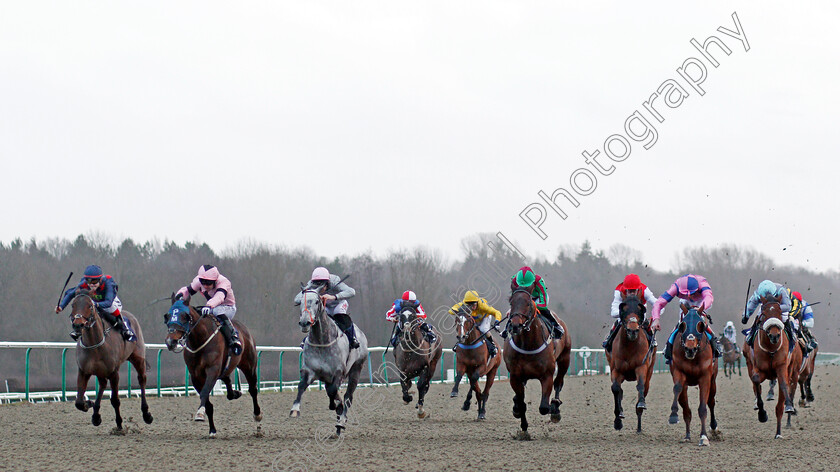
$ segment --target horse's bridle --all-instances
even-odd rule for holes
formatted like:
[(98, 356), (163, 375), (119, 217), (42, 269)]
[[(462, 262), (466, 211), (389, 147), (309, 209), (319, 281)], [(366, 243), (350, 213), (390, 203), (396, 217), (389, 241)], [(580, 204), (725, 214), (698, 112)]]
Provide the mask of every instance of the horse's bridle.
[[(701, 332), (700, 333), (698, 329), (698, 344), (696, 348), (696, 352), (694, 354), (690, 359), (694, 359), (694, 357), (704, 351), (710, 344), (705, 331)], [(680, 346), (685, 354), (687, 348), (685, 345), (685, 337), (681, 335), (680, 338)], [(704, 318), (709, 319), (703, 314), (698, 314), (702, 322)], [(696, 310), (696, 308), (691, 308), (691, 310)]]
[[(83, 319), (86, 321), (81, 326), (83, 331), (91, 328), (96, 324), (97, 316), (96, 310), (97, 310), (96, 304), (92, 297), (87, 294), (80, 294), (76, 296), (82, 296), (88, 299), (91, 305), (91, 315), (88, 319), (81, 314), (73, 312), (69, 315), (71, 322), (75, 331), (75, 323), (72, 322), (77, 319)], [(111, 329), (110, 326), (103, 331), (102, 339), (96, 344), (89, 346), (84, 345), (80, 336), (77, 344), (84, 349), (91, 349), (96, 348), (104, 344), (107, 336)]]
[[(210, 342), (221, 329), (221, 325), (218, 321), (214, 320), (217, 326), (214, 332), (209, 336), (205, 342), (195, 349), (191, 349), (187, 344), (189, 336), (193, 327), (197, 326), (206, 315), (202, 313), (195, 321), (192, 320), (191, 309), (188, 305), (184, 305), (187, 310), (182, 310), (178, 308), (171, 312), (166, 324), (170, 334), (180, 331), (184, 333), (176, 342), (189, 352), (194, 354), (200, 351), (210, 343)], [(181, 320), (186, 317), (186, 322)], [(182, 318), (182, 313), (185, 315)]]
[[(762, 310), (757, 320), (756, 324), (760, 331), (764, 332), (769, 338), (770, 334), (764, 326), (768, 319), (764, 311), (765, 306), (774, 304), (779, 305), (779, 303), (774, 301), (769, 301), (766, 303), (762, 304)], [(785, 336), (784, 327), (782, 327), (778, 344), (778, 347), (772, 351), (765, 348), (761, 340), (760, 333), (756, 333), (756, 337), (758, 338), (758, 344), (760, 349), (771, 356), (775, 355), (782, 347), (784, 343), (783, 337)], [(785, 324), (779, 318), (771, 317), (773, 319), (777, 319), (780, 323)]]
[[(528, 295), (533, 311), (530, 317), (523, 313), (518, 313), (510, 312), (511, 332), (515, 327), (518, 331), (522, 329), (526, 331), (530, 331), (531, 326), (537, 318), (538, 311), (536, 301), (533, 300), (529, 291), (521, 288), (512, 292), (510, 299), (518, 292), (526, 293)], [(522, 317), (528, 320), (521, 324), (517, 325), (512, 322), (515, 317)]]
[(305, 313), (309, 314), (310, 324), (313, 327), (318, 320), (316, 315), (309, 308), (306, 302), (307, 300), (306, 294), (311, 293), (316, 295), (316, 299), (317, 304), (314, 310), (320, 310), (323, 306), (322, 302), (321, 295), (317, 290), (309, 289), (301, 291), (302, 297), (301, 304), (302, 308)]
[(473, 326), (461, 336), (455, 336), (458, 338), (458, 342), (463, 343), (467, 342), (469, 336), (478, 326), (478, 324), (473, 317), (469, 314), (459, 311), (460, 312), (456, 315), (463, 330), (463, 326), (468, 318), (473, 320)]

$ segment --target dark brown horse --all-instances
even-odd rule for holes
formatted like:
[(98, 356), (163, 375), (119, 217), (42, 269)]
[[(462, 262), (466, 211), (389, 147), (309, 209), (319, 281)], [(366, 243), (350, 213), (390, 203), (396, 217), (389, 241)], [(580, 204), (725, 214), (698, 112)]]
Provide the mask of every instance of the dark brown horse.
[[(119, 383), (119, 368), (127, 359), (135, 368), (141, 391), (141, 411), (145, 423), (151, 424), (153, 420), (145, 396), (146, 374), (148, 367), (145, 357), (145, 347), (142, 330), (134, 315), (121, 309), (122, 316), (129, 320), (136, 335), (136, 341), (128, 342), (111, 326), (106, 326), (99, 314), (94, 301), (87, 290), (80, 290), (72, 302), (72, 310), (70, 317), (74, 331), (82, 334), (77, 342), (76, 357), (78, 365), (77, 390), (75, 405), (79, 410), (87, 412), (93, 406), (92, 425), (97, 426), (101, 425), (100, 406), (104, 390), (109, 381), (111, 385), (111, 403), (115, 411), (117, 429), (122, 430), (122, 418), (120, 414)], [(85, 393), (89, 379), (93, 374), (99, 379), (99, 387), (95, 402), (85, 399)]]
[(637, 416), (637, 432), (641, 432), (641, 420), (643, 412), (646, 408), (645, 398), (648, 392), (655, 361), (656, 352), (651, 347), (646, 333), (642, 331), (645, 325), (645, 315), (646, 309), (643, 302), (634, 296), (630, 296), (624, 302), (619, 305), (619, 316), (620, 328), (613, 341), (611, 351), (605, 353), (609, 363), (615, 406), (614, 428), (618, 430), (622, 429), (624, 415), (622, 405), (623, 391), (620, 385), (625, 381), (637, 381), (638, 400), (635, 407)]
[[(530, 379), (538, 379), (541, 384), (541, 400), (538, 412), (543, 415), (550, 414), (551, 421), (555, 423), (561, 420), (559, 394), (562, 389), (565, 375), (568, 369), (571, 357), (571, 337), (563, 320), (557, 320), (564, 332), (562, 339), (553, 339), (549, 328), (539, 317), (536, 303), (531, 297), (531, 288), (515, 288), (510, 298), (510, 323), (503, 353), (506, 367), (510, 375), (510, 384), (515, 394), (514, 398), (513, 417), (520, 419), (521, 437), (528, 439), (526, 412), (527, 407), (524, 399), (526, 382)], [(555, 396), (549, 403), (553, 386)]]
[(435, 328), (431, 327), (436, 336), (436, 342), (431, 346), (421, 327), (423, 320), (419, 318), (414, 309), (406, 307), (399, 314), (399, 322), (400, 336), (394, 350), (395, 361), (400, 374), (400, 383), (405, 404), (409, 404), (413, 399), (409, 392), (413, 378), (417, 377), (418, 401), (416, 406), (418, 418), (423, 419), (428, 417), (429, 413), (424, 410), (424, 399), (429, 387), (431, 379), (434, 375), (442, 354), (442, 346), (441, 337)]
[(682, 442), (690, 442), (690, 423), (692, 414), (688, 402), (688, 386), (698, 386), (700, 401), (698, 412), (701, 422), (701, 438), (698, 446), (710, 446), (706, 428), (707, 413), (711, 414), (711, 431), (715, 438), (719, 433), (714, 411), (716, 390), (716, 376), (718, 372), (718, 364), (706, 333), (707, 323), (702, 305), (698, 308), (690, 308), (685, 305), (681, 305), (683, 316), (673, 343), (674, 348), (670, 368), (674, 385), (674, 396), (669, 423), (675, 425), (678, 421), (678, 401), (683, 411), (683, 416), (686, 426), (686, 434)]
[(220, 325), (213, 315), (201, 315), (195, 307), (188, 306), (181, 300), (176, 300), (173, 295), (172, 300), (173, 304), (165, 316), (168, 332), (165, 342), (169, 351), (176, 352), (184, 351), (183, 356), (191, 377), (194, 388), (200, 394), (200, 405), (194, 417), (195, 422), (209, 420), (209, 434), (211, 438), (216, 436), (216, 431), (213, 414), (214, 408), (209, 399), (210, 393), (218, 378), (226, 385), (228, 401), (241, 397), (241, 392), (234, 390), (231, 383), (231, 375), (238, 367), (248, 381), (248, 390), (253, 402), (253, 419), (258, 422), (263, 418), (257, 399), (258, 389), (258, 381), (256, 373), (257, 354), (254, 340), (245, 326), (238, 321), (232, 321), (239, 333), (243, 348), (242, 355), (231, 355), (223, 336), (220, 332)]
[(801, 392), (801, 397), (799, 403), (799, 405), (805, 408), (809, 407), (810, 402), (814, 402), (815, 398), (811, 388), (811, 382), (815, 368), (815, 361), (818, 351), (818, 347), (815, 347), (803, 361), (803, 364), (798, 376), (798, 381)]
[[(486, 334), (481, 333), (475, 319), (470, 314), (463, 311), (458, 311), (456, 325), (456, 337), (458, 341), (456, 359), (456, 371), (459, 380), (465, 373), (471, 385), (462, 408), (465, 412), (469, 410), (472, 395), (475, 391), (478, 411), (478, 420), (484, 420), (486, 413), (486, 403), (489, 396), (489, 391), (493, 384), (497, 370), (501, 363), (501, 355), (490, 358), (485, 339)], [(479, 385), (479, 378), (486, 375), (483, 393)], [(453, 388), (452, 394), (457, 396), (458, 382)]]
[(734, 373), (736, 363), (737, 364), (739, 376), (741, 376), (741, 358), (740, 354), (736, 348), (736, 345), (725, 336), (721, 335), (719, 339), (722, 349), (722, 356), (723, 360), (725, 377), (730, 378)]
[(794, 369), (798, 368), (798, 364), (791, 362), (795, 349), (790, 351), (788, 338), (785, 333), (780, 305), (781, 295), (774, 297), (761, 297), (761, 312), (753, 329), (759, 330), (754, 334), (754, 349), (745, 339), (743, 351), (749, 376), (753, 384), (759, 421), (766, 422), (768, 418), (761, 395), (761, 383), (766, 379), (777, 380), (784, 397), (784, 404), (779, 400), (776, 406), (777, 428), (775, 438), (781, 438), (781, 420), (783, 413), (793, 414), (795, 410), (793, 403), (791, 391), (791, 383), (795, 384)]

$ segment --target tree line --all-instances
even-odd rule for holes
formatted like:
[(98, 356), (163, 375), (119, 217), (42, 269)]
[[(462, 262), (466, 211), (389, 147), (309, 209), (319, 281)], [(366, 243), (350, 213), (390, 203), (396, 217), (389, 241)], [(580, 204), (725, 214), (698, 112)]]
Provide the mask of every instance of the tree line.
[[(476, 234), (462, 240), (462, 259), (448, 262), (439, 250), (422, 247), (392, 251), (382, 255), (367, 253), (328, 259), (305, 248), (291, 248), (248, 241), (220, 254), (205, 244), (153, 240), (139, 244), (128, 238), (116, 244), (104, 236), (93, 234), (69, 240), (60, 238), (0, 243), (0, 319), (2, 323), (0, 341), (69, 341), (67, 311), (59, 315), (52, 313), (62, 285), (70, 271), (76, 272), (70, 283), (76, 283), (87, 264), (97, 264), (116, 279), (124, 308), (138, 316), (147, 343), (162, 343), (167, 332), (161, 315), (168, 309), (168, 295), (190, 282), (201, 264), (215, 264), (232, 282), (238, 304), (236, 319), (247, 325), (260, 345), (295, 346), (303, 339), (297, 324), (299, 313), (292, 300), (315, 266), (324, 266), (339, 276), (351, 275), (346, 282), (356, 290), (356, 296), (349, 300), (352, 319), (367, 334), (370, 345), (386, 345), (393, 325), (384, 319), (384, 314), (404, 290), (415, 290), (429, 316), (429, 321), (442, 331), (447, 348), (454, 344), (453, 321), (446, 311), (469, 289), (475, 289), (502, 313), (506, 312), (511, 277), (521, 265), (529, 265), (547, 281), (551, 307), (567, 322), (574, 346), (599, 347), (612, 321), (608, 313), (615, 287), (627, 273), (637, 273), (658, 297), (679, 276), (693, 272), (709, 279), (716, 301), (710, 312), (718, 333), (729, 319), (738, 326), (750, 278), (753, 290), (765, 277), (800, 291), (808, 301), (822, 303), (815, 307), (815, 333), (823, 351), (838, 351), (840, 325), (832, 307), (833, 292), (840, 279), (839, 273), (816, 273), (799, 267), (776, 267), (770, 258), (750, 248), (735, 246), (695, 247), (685, 249), (678, 255), (676, 272), (659, 272), (647, 267), (638, 251), (618, 244), (605, 251), (594, 251), (588, 241), (579, 246), (563, 246), (555, 258), (524, 261), (516, 254), (487, 244), (495, 239), (492, 234)], [(18, 378), (22, 370), (21, 353), (0, 352), (0, 379)], [(33, 372), (53, 381), (56, 375), (54, 354), (33, 354)], [(664, 310), (663, 330), (670, 329), (679, 317), (674, 302)], [(204, 299), (199, 295), (192, 304), (200, 304)]]

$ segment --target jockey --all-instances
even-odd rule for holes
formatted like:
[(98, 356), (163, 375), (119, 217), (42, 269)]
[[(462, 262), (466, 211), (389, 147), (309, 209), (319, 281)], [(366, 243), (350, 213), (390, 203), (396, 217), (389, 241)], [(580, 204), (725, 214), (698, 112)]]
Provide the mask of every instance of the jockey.
[[(100, 315), (119, 332), (126, 341), (132, 341), (136, 339), (135, 334), (121, 315), (122, 304), (117, 295), (118, 285), (110, 275), (104, 275), (102, 269), (97, 265), (90, 265), (85, 269), (83, 277), (77, 286), (67, 290), (55, 310), (56, 314), (61, 312), (74, 297), (79, 290), (89, 290), (91, 297), (94, 301)], [(75, 331), (69, 334), (76, 341), (82, 334)]]
[[(420, 328), (425, 334), (426, 338), (430, 344), (435, 344), (437, 337), (432, 330), (430, 325), (426, 321), (427, 316), (421, 304), (417, 298), (415, 292), (408, 290), (403, 293), (400, 299), (395, 300), (391, 308), (386, 314), (386, 320), (396, 323), (399, 322), (399, 313), (405, 308), (410, 308), (414, 310), (421, 321)], [(389, 343), (395, 348), (401, 332), (398, 323), (396, 329)]]
[[(741, 323), (746, 325), (754, 311), (760, 306), (762, 297), (771, 298), (781, 296), (780, 304), (780, 308), (782, 312), (782, 321), (785, 326), (785, 330), (791, 342), (789, 348), (792, 350), (796, 340), (791, 323), (789, 321), (789, 313), (791, 309), (791, 301), (788, 292), (782, 284), (775, 283), (769, 280), (764, 280), (759, 285), (756, 290), (748, 300), (746, 310), (742, 317)], [(747, 341), (751, 347), (757, 330), (755, 324), (759, 320), (757, 315), (756, 320), (748, 335)]]
[(736, 353), (740, 353), (740, 349), (737, 343), (737, 335), (735, 327), (733, 321), (727, 321), (721, 336), (726, 338), (732, 343)]
[(203, 316), (212, 314), (221, 324), (220, 330), (226, 341), (232, 355), (238, 355), (242, 353), (242, 345), (237, 332), (232, 322), (237, 310), (235, 303), (235, 299), (230, 280), (219, 273), (218, 268), (212, 265), (202, 265), (198, 270), (197, 275), (188, 286), (184, 286), (176, 292), (176, 298), (183, 298), (187, 305), (192, 295), (200, 292), (206, 299), (206, 306), (202, 307), (201, 312)]
[(534, 273), (530, 267), (524, 265), (511, 279), (511, 286), (512, 290), (520, 289), (531, 290), (531, 297), (536, 303), (538, 311), (541, 317), (551, 329), (552, 335), (555, 339), (560, 339), (564, 333), (562, 328), (557, 322), (548, 307), (549, 298), (546, 285), (542, 277)]
[(807, 355), (817, 347), (817, 343), (810, 331), (814, 326), (813, 311), (808, 302), (803, 300), (801, 293), (787, 289), (791, 299), (792, 306), (789, 315), (792, 319), (794, 329), (805, 339), (806, 343)]
[(450, 315), (457, 316), (457, 313), (464, 307), (470, 310), (470, 314), (477, 324), (479, 332), (485, 336), (488, 352), (491, 357), (495, 356), (497, 351), (495, 343), (490, 332), (491, 328), (498, 330), (498, 324), (501, 320), (501, 312), (493, 307), (484, 299), (479, 297), (475, 290), (470, 290), (465, 293), (462, 301), (452, 306), (449, 311)]
[[(636, 274), (628, 274), (620, 284), (615, 288), (613, 301), (611, 307), (611, 316), (615, 321), (611, 329), (603, 343), (603, 347), (610, 353), (613, 341), (620, 325), (620, 318), (619, 308), (621, 303), (629, 296), (634, 296), (639, 299), (645, 304), (650, 303), (652, 307), (657, 299), (649, 288), (641, 282), (640, 277)], [(655, 346), (656, 344), (649, 326), (647, 330), (650, 339)]]
[[(674, 297), (681, 298), (681, 305), (694, 308), (702, 306), (705, 311), (711, 309), (714, 299), (713, 292), (705, 277), (692, 274), (687, 274), (677, 279), (656, 301), (653, 308), (651, 328), (654, 331), (661, 329), (659, 320), (663, 309)], [(669, 336), (663, 355), (666, 360), (666, 364), (670, 364), (674, 339), (680, 323)], [(721, 354), (717, 339), (708, 323), (707, 326), (707, 335), (716, 357), (720, 357)], [(682, 313), (679, 318), (682, 319)]]
[(360, 346), (356, 338), (354, 326), (348, 312), (349, 304), (346, 300), (355, 296), (355, 290), (343, 282), (339, 276), (330, 274), (327, 268), (318, 267), (313, 270), (309, 283), (295, 296), (295, 305), (301, 304), (303, 290), (316, 289), (326, 286), (322, 296), (327, 313), (333, 320), (342, 332), (347, 336), (350, 348), (355, 349)]

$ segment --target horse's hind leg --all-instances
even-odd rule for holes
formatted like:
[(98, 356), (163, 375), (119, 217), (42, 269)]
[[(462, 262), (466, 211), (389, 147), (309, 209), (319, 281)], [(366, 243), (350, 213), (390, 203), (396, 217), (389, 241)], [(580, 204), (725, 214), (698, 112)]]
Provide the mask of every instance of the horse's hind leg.
[(777, 381), (775, 379), (770, 381), (767, 394), (766, 401), (771, 401), (775, 400), (774, 388), (776, 385)]
[(669, 424), (678, 424), (679, 399), (685, 387), (682, 381), (674, 378), (675, 381), (673, 389), (674, 398), (672, 403), (671, 412), (669, 419)]
[(813, 402), (815, 399), (811, 386), (811, 382), (813, 374), (813, 369), (812, 369), (807, 378), (805, 384), (807, 394), (806, 398), (808, 402)]
[(97, 392), (96, 398), (93, 404), (93, 408), (92, 423), (95, 426), (99, 426), (101, 423), (100, 409), (102, 397), (107, 384), (107, 378), (97, 376), (99, 383), (99, 388)]
[(357, 387), (361, 374), (362, 369), (364, 365), (364, 361), (363, 361), (353, 366), (348, 374), (347, 385), (344, 396), (344, 413), (346, 418), (353, 403), (354, 399), (354, 393)]
[(235, 390), (232, 384), (231, 377), (228, 375), (221, 378), (221, 379), (225, 385), (226, 389), (226, 398), (229, 400), (234, 400), (240, 398), (242, 394), (241, 391)]
[(300, 369), (300, 380), (297, 389), (298, 389), (296, 398), (291, 408), (289, 416), (295, 418), (300, 416), (300, 405), (303, 394), (307, 389), (311, 382), (313, 381), (314, 377), (313, 373), (307, 369)]
[(119, 396), (119, 370), (117, 370), (109, 377), (109, 381), (111, 386), (111, 395), (110, 402), (115, 412), (115, 419), (117, 426), (117, 430), (122, 430), (122, 418), (120, 412), (120, 406), (121, 402)]
[(129, 358), (129, 360), (134, 367), (137, 373), (138, 382), (141, 390), (141, 410), (144, 422), (147, 424), (151, 424), (153, 420), (152, 414), (150, 414), (145, 392), (146, 391), (147, 373), (147, 366), (145, 358), (134, 352)]
[(77, 376), (77, 393), (75, 403), (76, 408), (83, 412), (87, 412), (89, 408), (93, 405), (92, 401), (88, 400), (85, 395), (89, 379), (91, 375), (83, 372), (80, 369)]
[(562, 369), (558, 369), (558, 373), (553, 382), (553, 389), (554, 395), (549, 408), (551, 422), (556, 423), (561, 420), (560, 407), (563, 402), (559, 399), (559, 395), (562, 390), (564, 383), (564, 372)]
[(209, 424), (209, 437), (215, 439), (217, 432), (214, 421), (214, 407), (212, 403), (208, 399), (205, 404), (206, 413)]
[(480, 397), (481, 403), (478, 409), (478, 420), (484, 420), (486, 416), (486, 407), (487, 401), (489, 397), (489, 391), (493, 384), (495, 379), (496, 372), (498, 368), (498, 364), (497, 366), (492, 368), (487, 372), (485, 384), (483, 392)]
[(461, 409), (464, 411), (469, 411), (473, 394), (473, 389), (470, 385), (470, 387), (468, 390), (467, 396), (463, 404)]
[(758, 374), (754, 374), (752, 379), (753, 383), (753, 387), (755, 396), (755, 404), (754, 409), (758, 411), (758, 416), (759, 422), (763, 423), (767, 421), (768, 417), (766, 412), (764, 408), (764, 403), (762, 399), (761, 386), (761, 380)]

